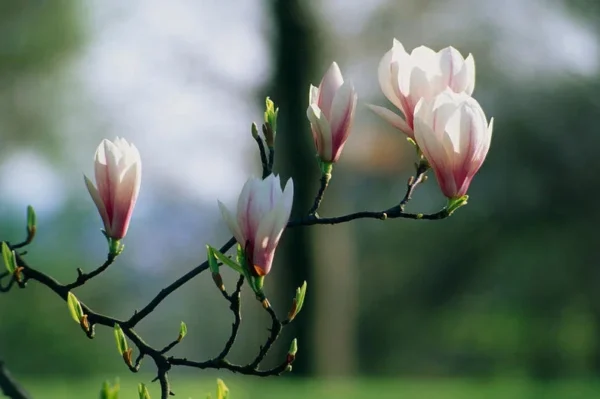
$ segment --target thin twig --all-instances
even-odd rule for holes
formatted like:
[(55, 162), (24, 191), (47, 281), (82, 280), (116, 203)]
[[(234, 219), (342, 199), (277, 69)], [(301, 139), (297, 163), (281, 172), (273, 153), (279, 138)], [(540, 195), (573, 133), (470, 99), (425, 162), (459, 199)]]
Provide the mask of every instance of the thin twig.
[(262, 168), (262, 178), (265, 179), (270, 173), (269, 164), (265, 150), (265, 147), (263, 141), (261, 137), (257, 135), (257, 136), (254, 137), (259, 149), (260, 156)]
[(408, 181), (407, 185), (407, 189), (405, 194), (399, 205), (401, 211), (403, 212), (406, 205), (412, 198), (412, 195), (417, 186), (425, 180), (425, 174), (429, 168), (428, 164), (425, 162), (420, 162), (416, 168), (416, 176), (411, 176)]
[(105, 262), (101, 266), (89, 273), (84, 273), (81, 268), (77, 269), (78, 276), (76, 280), (72, 283), (68, 284), (66, 287), (70, 290), (79, 287), (83, 285), (88, 281), (105, 271), (115, 260), (115, 255), (109, 254)]
[(310, 210), (309, 211), (309, 217), (316, 214), (319, 208), (323, 198), (325, 192), (328, 186), (332, 174), (325, 174), (325, 173), (321, 175), (320, 183), (320, 187), (316, 197)]
[(30, 399), (32, 398), (28, 392), (17, 382), (8, 370), (5, 365), (3, 361), (0, 361), (0, 389), (3, 394), (7, 397), (11, 399)]
[(245, 279), (243, 275), (240, 275), (236, 287), (236, 289), (231, 296), (228, 297), (230, 304), (230, 309), (234, 315), (234, 321), (232, 324), (232, 330), (229, 338), (225, 345), (224, 349), (222, 351), (217, 357), (216, 359), (224, 359), (229, 353), (234, 344), (238, 334), (241, 323), (241, 305), (240, 296), (242, 287)]
[(272, 321), (270, 332), (271, 332), (265, 344), (260, 347), (259, 353), (251, 364), (251, 368), (257, 369), (266, 356), (270, 350), (275, 341), (277, 340), (282, 329), (282, 325), (273, 309), (270, 305), (265, 308), (271, 317)]

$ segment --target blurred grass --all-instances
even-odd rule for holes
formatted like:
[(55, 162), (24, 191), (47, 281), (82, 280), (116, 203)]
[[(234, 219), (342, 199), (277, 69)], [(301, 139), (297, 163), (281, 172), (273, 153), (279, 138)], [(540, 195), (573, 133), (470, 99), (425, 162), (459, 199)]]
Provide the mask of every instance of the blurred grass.
[[(232, 399), (305, 399), (310, 398), (341, 399), (507, 399), (588, 399), (597, 397), (600, 390), (600, 381), (590, 381), (578, 380), (544, 383), (521, 380), (495, 380), (486, 382), (458, 379), (441, 379), (393, 380), (372, 379), (325, 381), (278, 378), (264, 379), (221, 375), (230, 389)], [(23, 381), (33, 397), (45, 399), (97, 399), (104, 376), (87, 380), (41, 380)], [(216, 386), (215, 379), (184, 377), (175, 376), (171, 379), (176, 397), (181, 398), (204, 399), (209, 391), (214, 398)], [(137, 386), (138, 380), (147, 383), (151, 376), (142, 376), (138, 379), (128, 376), (121, 380), (121, 399), (137, 398)], [(152, 398), (159, 398), (158, 384), (150, 384)]]

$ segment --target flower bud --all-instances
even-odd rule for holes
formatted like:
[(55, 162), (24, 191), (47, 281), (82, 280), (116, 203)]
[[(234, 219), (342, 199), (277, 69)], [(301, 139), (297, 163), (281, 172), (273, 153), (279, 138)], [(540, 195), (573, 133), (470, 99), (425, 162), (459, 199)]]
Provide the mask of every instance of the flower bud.
[(368, 105), (371, 109), (390, 124), (414, 139), (414, 113), (416, 105), (421, 98), (430, 99), (447, 89), (457, 93), (465, 93), (471, 96), (475, 85), (475, 67), (474, 60), (471, 54), (465, 59), (454, 47), (447, 47), (436, 53), (430, 48), (423, 46), (413, 49), (410, 54), (406, 51), (401, 43), (394, 39), (392, 48), (381, 58), (378, 71), (380, 85), (383, 93), (393, 105), (400, 110), (404, 118), (383, 107), (372, 105)]
[(296, 354), (298, 349), (297, 340), (298, 339), (294, 338), (291, 344), (287, 354), (286, 363), (290, 364), (295, 360)]
[[(105, 235), (109, 238), (118, 242), (126, 235), (131, 217), (139, 192), (141, 180), (141, 160), (137, 147), (118, 137), (114, 142), (104, 139), (97, 149), (95, 156), (95, 177), (97, 188), (85, 175), (84, 177), (87, 188), (99, 212), (103, 222)], [(119, 250), (118, 245), (114, 250)]]
[(27, 208), (27, 241), (30, 242), (32, 241), (35, 235), (36, 231), (36, 216), (34, 208), (30, 205)]
[(264, 115), (264, 119), (263, 132), (265, 139), (266, 144), (269, 148), (273, 148), (276, 135), (277, 127), (277, 120), (279, 108), (275, 108), (274, 102), (268, 97), (266, 99), (266, 109)]
[(337, 162), (352, 128), (357, 100), (357, 95), (352, 84), (344, 81), (338, 65), (334, 62), (323, 77), (319, 87), (310, 86), (309, 106), (307, 110), (307, 116), (309, 120), (317, 152), (322, 162), (333, 163)]
[(219, 206), (223, 217), (232, 233), (238, 242), (242, 246), (245, 259), (244, 266), (249, 276), (260, 277), (267, 275), (271, 268), (275, 251), (281, 236), (288, 222), (293, 202), (293, 182), (290, 178), (282, 191), (279, 177), (271, 174), (263, 180), (259, 178), (252, 178), (247, 181), (243, 188), (238, 200), (237, 213), (231, 212), (219, 200)]
[(293, 300), (292, 307), (288, 314), (288, 321), (292, 321), (302, 309), (306, 293), (307, 286), (307, 282), (305, 280), (301, 287), (297, 288), (295, 297)]
[(488, 124), (485, 114), (476, 100), (464, 93), (457, 94), (448, 89), (431, 100), (421, 99), (415, 109), (415, 139), (434, 172), (440, 187), (445, 196), (450, 199), (457, 199), (465, 195), (474, 176), (480, 168), (489, 150), (493, 127), (493, 117)]
[(145, 384), (141, 383), (138, 386), (138, 391), (139, 399), (151, 399), (150, 394)]
[(183, 338), (187, 335), (187, 327), (186, 323), (182, 321), (180, 325), (179, 335), (178, 336), (177, 341), (180, 342), (184, 339)]

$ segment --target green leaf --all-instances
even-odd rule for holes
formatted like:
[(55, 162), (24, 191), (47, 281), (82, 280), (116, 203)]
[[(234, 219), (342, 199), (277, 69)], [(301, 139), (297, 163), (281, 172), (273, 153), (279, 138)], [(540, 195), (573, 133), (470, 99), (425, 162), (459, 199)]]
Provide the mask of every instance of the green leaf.
[(303, 284), (303, 285), (296, 290), (296, 298), (295, 296), (296, 304), (296, 312), (294, 313), (298, 314), (301, 310), (302, 309), (305, 298), (307, 286), (307, 282), (305, 280)]
[(292, 342), (288, 351), (288, 355), (295, 356), (297, 352), (298, 349), (297, 340), (295, 337)]
[(265, 108), (264, 119), (265, 123), (269, 124), (273, 132), (276, 132), (277, 128), (277, 119), (279, 108), (275, 108), (274, 102), (268, 97), (266, 97), (265, 104)]
[(128, 344), (125, 336), (119, 324), (115, 324), (114, 327), (114, 334), (118, 350), (120, 355), (123, 355), (128, 349)]
[(243, 269), (245, 266), (246, 260), (244, 251), (241, 245), (238, 243), (236, 247), (236, 255), (237, 263), (242, 266)]
[(214, 251), (215, 251), (211, 246), (207, 245), (206, 244), (207, 252), (207, 259), (209, 264), (209, 268), (212, 273), (214, 274), (219, 272), (219, 267)]
[(138, 385), (138, 389), (139, 399), (151, 399), (149, 392), (145, 384), (141, 383)]
[(230, 267), (234, 270), (243, 275), (246, 275), (245, 271), (239, 264), (235, 262), (225, 255), (220, 252), (216, 249), (212, 247), (209, 248), (212, 250), (214, 256), (217, 260)]
[(70, 313), (74, 321), (80, 324), (82, 319), (84, 315), (81, 305), (79, 301), (73, 293), (69, 292), (68, 295), (67, 302)]
[(229, 395), (229, 390), (225, 384), (222, 379), (217, 379), (217, 399), (228, 399)]
[(35, 232), (36, 228), (36, 214), (34, 209), (30, 204), (27, 208), (27, 228), (28, 232)]
[(178, 341), (181, 341), (187, 334), (187, 327), (185, 323), (185, 322), (182, 321), (180, 327), (178, 339)]
[(111, 386), (110, 382), (108, 381), (104, 382), (100, 394), (100, 399), (119, 399), (119, 396), (120, 386), (118, 378), (115, 382), (115, 384)]
[(16, 262), (16, 258), (14, 252), (9, 247), (6, 242), (2, 242), (2, 255), (5, 266), (7, 270), (11, 275), (14, 274), (17, 268)]

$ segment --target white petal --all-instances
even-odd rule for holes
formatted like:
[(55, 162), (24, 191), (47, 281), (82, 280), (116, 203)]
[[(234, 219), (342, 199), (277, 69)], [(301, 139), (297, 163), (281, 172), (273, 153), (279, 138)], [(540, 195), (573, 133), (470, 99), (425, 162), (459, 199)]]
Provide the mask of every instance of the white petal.
[(332, 135), (332, 145), (335, 151), (338, 146), (346, 140), (349, 134), (354, 116), (357, 100), (357, 96), (352, 83), (348, 81), (342, 85), (336, 93), (333, 101), (329, 123)]
[(317, 103), (322, 112), (325, 114), (328, 119), (331, 114), (331, 109), (335, 94), (342, 85), (344, 81), (340, 70), (337, 63), (333, 62), (325, 74), (319, 86), (319, 94)]
[(313, 129), (318, 134), (317, 146), (318, 146), (317, 150), (322, 159), (330, 159), (332, 156), (332, 136), (329, 123), (325, 116), (318, 107), (314, 105), (310, 105), (307, 110), (307, 115)]
[(221, 201), (218, 201), (218, 205), (221, 212), (222, 216), (228, 227), (230, 231), (238, 242), (243, 248), (246, 242), (246, 237), (244, 237), (235, 217), (234, 216)]
[(474, 59), (471, 53), (465, 60), (464, 67), (466, 69), (467, 81), (468, 82), (464, 90), (467, 95), (472, 95), (475, 87), (475, 72), (476, 72)]
[(106, 233), (110, 235), (111, 231), (110, 230), (110, 221), (108, 218), (107, 212), (101, 197), (98, 191), (91, 181), (84, 174), (84, 180), (89, 193), (97, 208), (102, 220), (104, 227)]
[(370, 109), (386, 121), (396, 128), (400, 130), (410, 137), (414, 139), (414, 134), (404, 119), (398, 115), (391, 111), (386, 108), (370, 104), (366, 104)]

